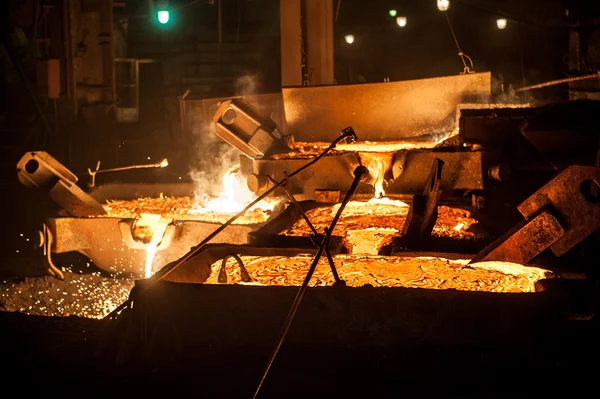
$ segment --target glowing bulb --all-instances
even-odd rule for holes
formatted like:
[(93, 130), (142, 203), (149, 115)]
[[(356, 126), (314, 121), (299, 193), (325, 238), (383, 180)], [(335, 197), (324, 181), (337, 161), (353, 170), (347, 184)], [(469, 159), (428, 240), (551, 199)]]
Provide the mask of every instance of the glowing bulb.
[(505, 18), (500, 18), (496, 20), (496, 22), (498, 29), (505, 29), (507, 25), (507, 19)]
[(397, 13), (397, 10), (393, 9), (390, 9), (389, 11), (389, 15), (392, 17), (396, 17)]
[(400, 16), (396, 18), (396, 22), (399, 27), (405, 27), (407, 23), (407, 18), (404, 16)]
[(164, 24), (168, 23), (169, 19), (170, 19), (170, 15), (169, 11), (165, 10), (161, 10), (159, 11), (158, 11), (157, 15), (159, 23)]
[(354, 35), (350, 34), (348, 35), (346, 35), (345, 38), (346, 43), (351, 44), (355, 41)]
[(450, 7), (450, 0), (437, 0), (437, 8), (441, 11), (447, 11)]
[(164, 167), (163, 168), (168, 166), (168, 161), (166, 158), (162, 160), (160, 164), (160, 167)]

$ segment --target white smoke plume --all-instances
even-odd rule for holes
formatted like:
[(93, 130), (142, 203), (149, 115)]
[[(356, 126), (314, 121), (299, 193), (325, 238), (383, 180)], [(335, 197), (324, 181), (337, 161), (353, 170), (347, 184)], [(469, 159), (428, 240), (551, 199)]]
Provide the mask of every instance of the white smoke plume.
[[(208, 120), (196, 120), (191, 132), (193, 136), (195, 145), (195, 156), (190, 163), (190, 170), (189, 175), (195, 186), (195, 198), (198, 203), (203, 203), (222, 194), (223, 190), (223, 176), (239, 163), (240, 152), (228, 143), (224, 141), (216, 135), (212, 120)], [(239, 77), (233, 83), (235, 91), (234, 97), (240, 97), (255, 94), (261, 83), (260, 74), (248, 74)], [(248, 189), (237, 185), (236, 190), (242, 191)], [(240, 197), (246, 196), (248, 192), (240, 193)]]
[(233, 166), (239, 163), (239, 151), (219, 138), (214, 132), (214, 128), (211, 122), (197, 125), (192, 131), (195, 144), (195, 157), (191, 162), (189, 175), (195, 186), (195, 190), (194, 194), (197, 201), (206, 201), (219, 195), (223, 191), (222, 179), (226, 172)]

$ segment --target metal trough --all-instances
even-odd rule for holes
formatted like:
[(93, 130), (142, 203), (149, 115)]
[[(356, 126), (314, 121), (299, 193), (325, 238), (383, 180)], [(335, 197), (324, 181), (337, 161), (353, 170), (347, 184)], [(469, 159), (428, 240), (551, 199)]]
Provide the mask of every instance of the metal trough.
[[(51, 235), (50, 248), (52, 253), (78, 252), (88, 257), (96, 266), (105, 271), (117, 275), (140, 277), (147, 276), (146, 267), (149, 245), (135, 239), (132, 234), (134, 220), (109, 217), (72, 217), (63, 212), (45, 219), (46, 231)], [(194, 220), (181, 219), (172, 221), (167, 227), (156, 249), (150, 268), (152, 272), (166, 264), (176, 260), (184, 255), (195, 245), (219, 227), (221, 224)], [(193, 195), (194, 189), (193, 184), (109, 184), (98, 187), (89, 194), (100, 203), (104, 203), (107, 199), (135, 199), (141, 197), (157, 197), (161, 194), (177, 197)], [(212, 242), (223, 243), (248, 244), (250, 233), (257, 230), (263, 224), (230, 225)]]

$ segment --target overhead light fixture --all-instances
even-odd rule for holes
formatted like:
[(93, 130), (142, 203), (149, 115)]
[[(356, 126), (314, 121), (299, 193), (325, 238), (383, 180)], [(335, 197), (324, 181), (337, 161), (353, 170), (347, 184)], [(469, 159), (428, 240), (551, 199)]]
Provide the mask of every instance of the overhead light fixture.
[(496, 20), (497, 28), (501, 30), (505, 29), (507, 25), (507, 19), (505, 18), (500, 18)]
[(157, 13), (158, 22), (162, 24), (166, 24), (168, 23), (170, 18), (170, 14), (168, 10), (159, 10)]
[(447, 11), (450, 7), (450, 0), (437, 0), (437, 8), (441, 11)]
[(390, 9), (389, 11), (389, 15), (392, 17), (396, 17), (397, 13), (397, 10), (393, 9)]
[(157, 20), (160, 24), (164, 25), (168, 23), (170, 19), (170, 13), (169, 0), (151, 0), (150, 4), (151, 6), (151, 10), (156, 11), (156, 16)]
[(407, 17), (405, 16), (400, 16), (396, 18), (396, 22), (399, 27), (405, 27), (407, 23)]
[(354, 36), (355, 35), (349, 34), (344, 37), (346, 42), (346, 43), (351, 44), (353, 43), (355, 39)]

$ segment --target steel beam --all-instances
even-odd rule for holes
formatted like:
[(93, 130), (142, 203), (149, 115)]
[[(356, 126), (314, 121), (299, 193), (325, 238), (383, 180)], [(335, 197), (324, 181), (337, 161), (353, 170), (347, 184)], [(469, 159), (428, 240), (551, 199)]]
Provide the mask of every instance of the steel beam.
[(293, 86), (302, 86), (302, 56), (301, 44), (302, 40), (301, 19), (301, 0), (280, 0), (280, 24), (281, 46), (281, 83), (282, 87)]
[(332, 0), (306, 0), (305, 16), (306, 22), (305, 36), (307, 43), (306, 50), (307, 54), (308, 80), (310, 86), (330, 85), (334, 84), (333, 29), (333, 13)]

